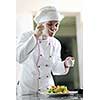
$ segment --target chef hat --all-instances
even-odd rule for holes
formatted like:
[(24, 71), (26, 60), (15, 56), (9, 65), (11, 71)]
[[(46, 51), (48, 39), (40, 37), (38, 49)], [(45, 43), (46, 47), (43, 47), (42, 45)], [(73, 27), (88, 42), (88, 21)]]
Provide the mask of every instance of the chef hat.
[(53, 21), (51, 20), (60, 21), (65, 17), (59, 13), (56, 9), (55, 7), (51, 6), (47, 6), (42, 8), (41, 8), (34, 18), (34, 20), (37, 24), (40, 23), (48, 21)]

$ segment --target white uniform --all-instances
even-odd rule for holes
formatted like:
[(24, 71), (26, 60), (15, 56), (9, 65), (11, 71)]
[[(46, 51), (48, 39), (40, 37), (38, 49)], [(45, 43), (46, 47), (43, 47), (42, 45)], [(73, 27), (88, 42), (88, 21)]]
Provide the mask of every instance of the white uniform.
[(21, 72), (19, 82), (20, 80), (19, 88), (20, 94), (28, 94), (32, 93), (37, 92), (37, 91), (42, 92), (46, 90), (47, 90), (48, 86), (53, 85), (54, 85), (54, 82), (51, 74), (51, 70), (55, 76), (56, 75), (66, 74), (69, 72), (67, 71), (65, 72), (64, 62), (62, 61), (61, 60), (60, 55), (61, 47), (60, 43), (56, 38), (52, 37), (50, 37), (46, 40), (37, 40), (35, 36), (34, 36), (32, 31), (22, 34), (21, 38), (18, 40), (17, 45), (17, 54), (16, 58), (17, 62), (19, 62), (21, 66)]

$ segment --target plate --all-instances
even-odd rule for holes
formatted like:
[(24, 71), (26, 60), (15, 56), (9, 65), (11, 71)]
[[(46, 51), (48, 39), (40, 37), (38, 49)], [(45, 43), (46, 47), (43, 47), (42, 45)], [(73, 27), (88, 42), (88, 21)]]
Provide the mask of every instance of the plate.
[(54, 97), (61, 96), (67, 96), (74, 95), (78, 93), (78, 91), (70, 91), (67, 93), (61, 93), (63, 94), (55, 93), (43, 93), (46, 95)]

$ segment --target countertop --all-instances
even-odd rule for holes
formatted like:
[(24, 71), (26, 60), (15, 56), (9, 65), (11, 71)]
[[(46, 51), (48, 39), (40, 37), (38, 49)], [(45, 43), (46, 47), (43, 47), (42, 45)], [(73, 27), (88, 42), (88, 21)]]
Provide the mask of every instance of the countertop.
[(51, 97), (47, 95), (42, 95), (40, 94), (36, 96), (34, 95), (28, 95), (20, 96), (16, 96), (17, 99), (15, 100), (83, 100), (83, 98), (82, 94), (71, 95), (63, 96), (59, 96)]

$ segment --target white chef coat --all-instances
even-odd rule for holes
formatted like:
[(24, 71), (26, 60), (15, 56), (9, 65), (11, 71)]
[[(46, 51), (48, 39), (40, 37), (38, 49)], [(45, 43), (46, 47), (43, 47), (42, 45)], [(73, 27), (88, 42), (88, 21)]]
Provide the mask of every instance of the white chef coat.
[(19, 62), (21, 66), (21, 71), (19, 81), (20, 81), (19, 88), (20, 94), (28, 94), (33, 93), (39, 91), (37, 92), (42, 92), (46, 90), (47, 90), (48, 86), (53, 85), (54, 85), (54, 82), (52, 77), (51, 72), (52, 71), (54, 75), (68, 74), (68, 69), (65, 73), (64, 61), (61, 61), (60, 53), (61, 49), (61, 47), (60, 43), (57, 39), (53, 37), (49, 37), (47, 40), (43, 40), (39, 39), (37, 40), (33, 33), (33, 31), (29, 31), (31, 32), (23, 33), (20, 38), (17, 42), (16, 58), (17, 62)]

